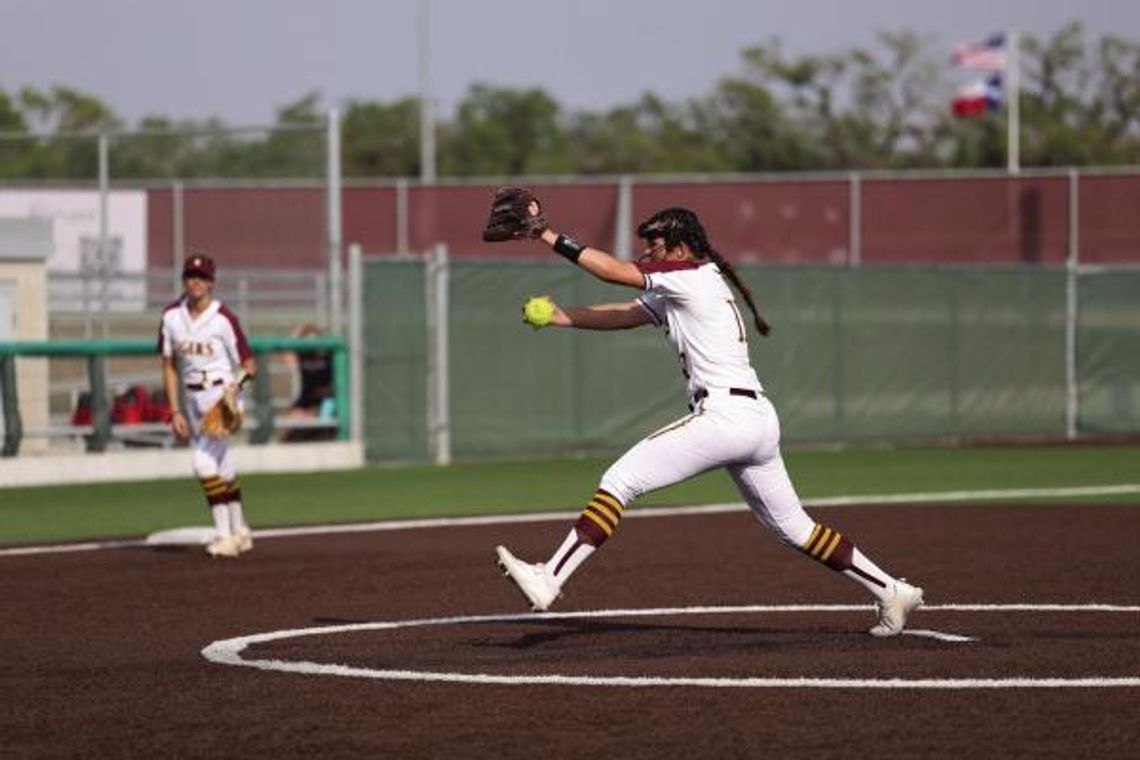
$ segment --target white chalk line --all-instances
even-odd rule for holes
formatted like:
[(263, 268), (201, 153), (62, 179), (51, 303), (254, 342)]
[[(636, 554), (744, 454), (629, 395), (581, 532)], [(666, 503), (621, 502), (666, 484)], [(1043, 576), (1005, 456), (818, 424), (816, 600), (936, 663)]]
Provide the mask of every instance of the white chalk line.
[[(575, 612), (461, 616), (339, 625), (275, 631), (215, 641), (201, 650), (202, 657), (217, 664), (315, 676), (332, 676), (394, 681), (502, 685), (541, 685), (607, 687), (667, 687), (805, 689), (901, 689), (922, 690), (1108, 688), (1140, 688), (1140, 676), (1096, 676), (1072, 678), (1039, 677), (919, 679), (893, 678), (813, 678), (612, 676), (516, 675), (363, 668), (344, 665), (270, 659), (243, 659), (242, 652), (252, 644), (299, 637), (434, 626), (610, 617), (808, 612), (865, 611), (873, 606), (846, 605), (762, 605), (600, 610)], [(1140, 605), (1090, 604), (959, 604), (924, 606), (925, 612), (952, 611), (1140, 612)], [(957, 643), (977, 640), (969, 637), (917, 628), (903, 633)]]
[[(1127, 495), (1140, 492), (1140, 484), (1120, 484), (1116, 485), (1045, 488), (997, 489), (837, 496), (802, 500), (805, 507), (812, 508), (872, 504), (925, 503), (930, 504), (994, 500)], [(443, 518), (432, 518), (302, 526), (256, 530), (253, 537), (260, 539), (449, 527), (485, 526), (576, 519), (581, 510), (570, 511)], [(4, 548), (0, 548), (0, 557), (24, 556), (145, 547), (150, 545), (146, 539), (127, 539)], [(638, 507), (625, 513), (626, 518), (664, 517), (744, 511), (748, 506), (741, 502), (671, 507)]]
[(980, 641), (977, 638), (956, 634), (924, 629), (904, 629), (901, 635), (929, 638), (954, 643), (962, 643)]

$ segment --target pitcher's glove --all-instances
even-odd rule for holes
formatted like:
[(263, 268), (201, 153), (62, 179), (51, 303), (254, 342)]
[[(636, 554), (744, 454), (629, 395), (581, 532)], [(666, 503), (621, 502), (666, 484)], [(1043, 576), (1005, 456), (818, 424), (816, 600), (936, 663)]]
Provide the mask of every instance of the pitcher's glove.
[(542, 213), (541, 204), (529, 189), (521, 187), (504, 187), (497, 190), (494, 196), (491, 211), (481, 238), (486, 242), (498, 242), (534, 238), (538, 238), (549, 226)]
[(225, 389), (222, 396), (206, 413), (201, 420), (201, 430), (207, 436), (213, 438), (222, 438), (230, 436), (240, 430), (243, 420), (243, 414), (237, 402), (237, 384), (232, 384)]

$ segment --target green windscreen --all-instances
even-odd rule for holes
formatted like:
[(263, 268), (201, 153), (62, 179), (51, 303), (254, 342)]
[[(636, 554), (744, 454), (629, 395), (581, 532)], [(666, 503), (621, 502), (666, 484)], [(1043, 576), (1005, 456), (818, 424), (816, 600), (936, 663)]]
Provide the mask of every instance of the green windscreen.
[[(780, 413), (784, 441), (813, 442), (1064, 434), (1066, 416), (1065, 273), (1056, 270), (891, 267), (879, 268), (741, 267), (739, 271), (773, 330), (769, 339), (749, 331), (754, 367)], [(537, 332), (521, 322), (520, 306), (529, 295), (548, 294), (564, 306), (633, 300), (636, 291), (600, 283), (565, 263), (453, 262), (449, 269), (448, 322), (451, 446), (456, 458), (619, 451), (687, 411), (683, 380), (674, 353), (660, 330), (650, 327), (607, 333), (549, 328)], [(428, 334), (424, 266), (418, 261), (374, 261), (366, 264), (366, 432), (370, 459), (421, 459), (428, 456), (427, 410)], [(1140, 302), (1140, 276), (1124, 277), (1083, 277), (1080, 286), (1079, 357), (1082, 430), (1140, 430), (1136, 304)]]
[(383, 263), (365, 267), (363, 289), (364, 397), (366, 455), (370, 460), (421, 459), (428, 455), (425, 409), (427, 368), (427, 330), (424, 291), (425, 273), (423, 264), (417, 261)]
[(900, 268), (862, 270), (786, 268), (742, 271), (774, 331), (768, 339), (753, 338), (753, 361), (781, 416), (784, 441), (827, 441), (1063, 432), (1065, 419), (1064, 276), (1058, 273)]
[(1080, 404), (1079, 427), (1083, 432), (1132, 433), (1140, 431), (1140, 271), (1083, 274), (1079, 280), (1077, 333), (1078, 383)]

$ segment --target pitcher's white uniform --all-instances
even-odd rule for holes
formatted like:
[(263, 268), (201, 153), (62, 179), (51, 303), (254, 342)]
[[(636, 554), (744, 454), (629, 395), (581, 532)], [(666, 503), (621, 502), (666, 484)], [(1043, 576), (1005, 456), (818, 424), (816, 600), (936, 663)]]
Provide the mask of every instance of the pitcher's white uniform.
[(226, 386), (234, 381), (235, 369), (253, 355), (237, 316), (215, 298), (197, 318), (192, 317), (184, 297), (164, 309), (159, 336), (159, 351), (165, 357), (176, 356), (180, 366), (181, 380), (187, 394), (186, 412), (192, 435), (193, 465), (196, 475), (200, 478), (219, 476), (226, 481), (232, 481), (235, 475), (230, 453), (230, 443), (228, 438), (212, 438), (201, 434), (200, 423), (203, 414), (220, 399)]
[(804, 511), (787, 473), (779, 449), (780, 429), (777, 415), (749, 361), (746, 326), (732, 293), (714, 262), (663, 262), (639, 265), (645, 277), (646, 289), (638, 300), (677, 351), (693, 412), (643, 439), (608, 469), (599, 486), (626, 505), (646, 492), (657, 490), (717, 467), (727, 467), (753, 512), (786, 543), (802, 547), (816, 524)]
[[(780, 540), (864, 587), (878, 599), (879, 621), (869, 632), (880, 637), (899, 635), (909, 613), (922, 604), (922, 589), (886, 574), (837, 530), (816, 522), (805, 513), (783, 463), (779, 448), (780, 424), (749, 361), (746, 328), (733, 291), (739, 294), (751, 312), (758, 333), (768, 335), (771, 327), (760, 315), (750, 291), (729, 262), (713, 249), (695, 212), (682, 207), (669, 207), (654, 214), (639, 226), (637, 235), (645, 241), (645, 253), (639, 263), (623, 262), (600, 250), (584, 246), (546, 226), (539, 235), (553, 250), (603, 281), (643, 290), (637, 301), (556, 310), (552, 325), (590, 329), (626, 329), (652, 323), (663, 328), (676, 351), (687, 386), (690, 414), (642, 439), (605, 472), (597, 489), (568, 534), (547, 562), (534, 564), (521, 561), (504, 546), (496, 546), (497, 563), (536, 610), (547, 610), (575, 570), (615, 533), (628, 506), (640, 495), (671, 485), (720, 466), (728, 470), (752, 511)], [(541, 213), (537, 202), (527, 208), (532, 217)], [(538, 325), (524, 313), (525, 321)]]

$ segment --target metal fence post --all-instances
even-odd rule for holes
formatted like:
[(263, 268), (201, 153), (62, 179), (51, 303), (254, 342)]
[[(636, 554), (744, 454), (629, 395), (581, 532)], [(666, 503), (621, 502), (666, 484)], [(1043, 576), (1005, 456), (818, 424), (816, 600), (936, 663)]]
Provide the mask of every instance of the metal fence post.
[(1065, 336), (1066, 388), (1066, 437), (1070, 440), (1077, 438), (1079, 422), (1079, 381), (1077, 361), (1077, 323), (1079, 315), (1078, 288), (1079, 266), (1079, 176), (1076, 169), (1070, 169), (1068, 174), (1069, 206), (1068, 222), (1069, 226), (1068, 253), (1066, 260), (1066, 313)]
[(419, 15), (418, 23), (419, 31), (419, 81), (420, 113), (420, 159), (421, 179), (425, 184), (434, 183), (436, 179), (436, 128), (433, 90), (432, 53), (433, 12), (432, 0), (422, 0), (418, 3)]
[(266, 444), (272, 436), (274, 431), (274, 412), (272, 402), (272, 394), (268, 369), (268, 354), (257, 352), (255, 356), (260, 370), (254, 378), (254, 398), (256, 402), (256, 409), (257, 427), (250, 433), (249, 440), (251, 444)]
[(174, 181), (172, 188), (172, 218), (173, 236), (172, 243), (173, 293), (179, 293), (182, 288), (181, 276), (185, 258), (184, 198), (184, 190), (182, 181)]
[(858, 173), (852, 172), (849, 176), (849, 240), (848, 263), (850, 268), (860, 268), (862, 255), (861, 225), (862, 207), (861, 178)]
[(16, 355), (2, 355), (0, 359), (0, 391), (2, 391), (2, 404), (4, 419), (4, 438), (2, 452), (2, 457), (12, 457), (18, 454), (22, 436), (22, 421), (20, 416), (18, 400), (18, 390), (16, 380)]
[(435, 463), (441, 465), (449, 464), (451, 460), (449, 401), (448, 282), (448, 252), (445, 244), (438, 243), (429, 255), (426, 282), (428, 296), (427, 303), (429, 365), (427, 394), (428, 432), (429, 447)]
[[(358, 442), (363, 440), (364, 409), (363, 402), (364, 346), (363, 329), (363, 256), (361, 244), (354, 243), (349, 246), (349, 352), (350, 376), (350, 411), (351, 415), (350, 434), (351, 440)], [(338, 416), (345, 415), (345, 410), (337, 409)]]
[(402, 177), (397, 180), (395, 206), (396, 253), (401, 254), (408, 253), (411, 249), (409, 241), (409, 200), (408, 181)]
[(101, 277), (101, 331), (103, 339), (109, 336), (108, 314), (110, 297), (109, 292), (110, 264), (109, 231), (109, 135), (104, 131), (99, 134), (98, 143), (99, 220), (98, 233), (98, 252), (96, 258), (98, 260)]
[(111, 436), (110, 404), (108, 398), (105, 371), (105, 356), (96, 354), (88, 357), (88, 372), (93, 432), (87, 439), (87, 452), (100, 452), (104, 451)]
[(80, 268), (81, 286), (83, 313), (83, 335), (84, 339), (89, 340), (93, 337), (92, 332), (93, 332), (91, 308), (91, 299), (90, 282), (92, 269), (89, 265), (89, 262), (81, 261)]
[(624, 260), (629, 260), (633, 259), (632, 242), (630, 231), (632, 224), (632, 178), (624, 174), (620, 179), (618, 188), (614, 245), (614, 253), (617, 258)]
[(328, 320), (329, 314), (328, 300), (329, 294), (327, 271), (318, 271), (315, 276), (315, 299), (316, 303), (315, 310), (317, 316), (317, 320), (326, 331), (330, 331), (331, 324)]
[(327, 128), (327, 232), (330, 302), (330, 331), (336, 335), (341, 335), (343, 326), (342, 299), (342, 264), (341, 259), (342, 233), (341, 190), (341, 154), (339, 114), (335, 108), (328, 111)]
[(424, 268), (424, 301), (426, 334), (425, 357), (425, 418), (426, 440), (429, 458), (433, 458), (436, 450), (435, 434), (438, 419), (435, 375), (437, 371), (435, 347), (438, 328), (435, 304), (436, 276), (435, 278), (436, 263), (433, 250), (429, 250), (423, 254)]

